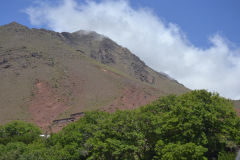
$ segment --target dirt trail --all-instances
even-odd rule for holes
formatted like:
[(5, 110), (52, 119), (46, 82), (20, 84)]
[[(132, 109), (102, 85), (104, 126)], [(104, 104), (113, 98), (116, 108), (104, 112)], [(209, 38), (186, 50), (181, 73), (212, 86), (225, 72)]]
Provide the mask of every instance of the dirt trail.
[(65, 111), (69, 108), (66, 104), (66, 100), (57, 94), (54, 90), (48, 83), (44, 82), (38, 82), (36, 85), (36, 91), (35, 91), (33, 99), (30, 106), (29, 110), (31, 114), (33, 122), (39, 126), (40, 126), (40, 128), (46, 131), (51, 124), (54, 119), (61, 113)]

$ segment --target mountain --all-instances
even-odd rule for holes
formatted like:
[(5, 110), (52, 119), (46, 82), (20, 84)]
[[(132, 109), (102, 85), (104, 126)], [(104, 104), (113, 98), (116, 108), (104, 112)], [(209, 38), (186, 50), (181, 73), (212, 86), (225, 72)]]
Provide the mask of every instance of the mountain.
[(159, 97), (174, 93), (175, 94), (182, 94), (189, 90), (165, 74), (154, 71), (136, 56), (127, 49), (117, 44), (107, 37), (91, 31), (85, 31), (81, 30), (77, 32), (71, 33), (64, 32), (60, 33), (43, 29), (31, 29), (15, 22), (6, 25), (0, 26), (0, 122), (5, 123), (12, 120), (21, 120), (32, 121), (44, 129), (50, 127), (53, 120), (69, 117), (71, 114), (85, 111), (98, 109), (112, 112), (118, 109), (132, 109), (148, 103)]

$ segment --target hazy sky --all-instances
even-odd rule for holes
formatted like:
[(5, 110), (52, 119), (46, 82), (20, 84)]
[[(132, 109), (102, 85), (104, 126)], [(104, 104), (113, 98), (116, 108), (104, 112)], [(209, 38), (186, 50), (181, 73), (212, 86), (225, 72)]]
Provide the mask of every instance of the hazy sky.
[(129, 1), (119, 0), (98, 1), (64, 0), (54, 0), (34, 1), (28, 0), (1, 0), (0, 20), (0, 24), (5, 24), (14, 21), (21, 23), (30, 27), (42, 27), (55, 30), (60, 32), (65, 31), (73, 32), (81, 29), (90, 30), (94, 30), (109, 37), (121, 45), (128, 48), (155, 70), (167, 73), (172, 77), (192, 89), (207, 89), (210, 91), (218, 91), (220, 95), (240, 100), (240, 30), (239, 32), (240, 24), (239, 18), (240, 14), (240, 1), (235, 0), (203, 0), (199, 1), (189, 0), (144, 0), (133, 0)]

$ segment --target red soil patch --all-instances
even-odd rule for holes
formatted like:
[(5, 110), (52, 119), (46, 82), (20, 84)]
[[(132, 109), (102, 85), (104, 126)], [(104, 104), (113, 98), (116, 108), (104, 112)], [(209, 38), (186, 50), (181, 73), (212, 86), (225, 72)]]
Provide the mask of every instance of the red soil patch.
[[(134, 109), (145, 105), (150, 103), (155, 100), (159, 97), (159, 91), (157, 94), (157, 90), (153, 88), (149, 87), (144, 87), (140, 84), (138, 82), (134, 83), (133, 82), (125, 81), (125, 83), (124, 87), (122, 91), (122, 95), (116, 99), (113, 103), (107, 106), (102, 107), (102, 110), (109, 112), (113, 112), (117, 109), (123, 110), (124, 109)], [(112, 75), (115, 76), (119, 76), (119, 75), (108, 70), (101, 68), (102, 71)]]
[(66, 100), (59, 96), (49, 84), (45, 82), (40, 82), (36, 84), (36, 90), (34, 94), (34, 96), (29, 109), (30, 113), (31, 113), (32, 119), (34, 122), (36, 124), (42, 129), (46, 131), (51, 124), (53, 120), (55, 120), (57, 116), (61, 113), (65, 111), (69, 108), (66, 104)]
[[(109, 112), (113, 112), (117, 110), (118, 109), (120, 110), (129, 109), (127, 110), (137, 108), (141, 106), (145, 105), (157, 99), (158, 98), (158, 94), (154, 94), (155, 92), (155, 90), (153, 88), (149, 89), (145, 89), (140, 86), (136, 85), (129, 85), (129, 84), (125, 86), (122, 92), (122, 96), (118, 97), (113, 103), (107, 106), (103, 107), (102, 108), (101, 110)], [(53, 132), (57, 132), (59, 131), (65, 126), (72, 122), (62, 122), (52, 125), (52, 130)], [(82, 117), (75, 117), (76, 119), (77, 120)]]
[(125, 86), (123, 90), (122, 96), (121, 96), (114, 101), (114, 103), (108, 106), (104, 107), (103, 108), (104, 111), (113, 112), (117, 109), (121, 109), (119, 110), (126, 109), (132, 109), (140, 107), (150, 103), (158, 98), (158, 96), (154, 94), (154, 92), (153, 90), (149, 90), (147, 91), (142, 88), (138, 86)]

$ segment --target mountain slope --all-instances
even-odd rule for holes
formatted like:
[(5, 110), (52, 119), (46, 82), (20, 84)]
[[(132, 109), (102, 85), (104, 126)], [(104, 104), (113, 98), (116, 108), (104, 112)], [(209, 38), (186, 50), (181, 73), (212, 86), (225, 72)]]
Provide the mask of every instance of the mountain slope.
[(41, 29), (31, 29), (14, 22), (0, 27), (0, 122), (4, 123), (8, 121), (20, 119), (34, 122), (43, 128), (47, 128), (51, 124), (54, 119), (67, 117), (72, 113), (80, 112), (88, 110), (99, 109), (110, 111), (117, 109), (131, 109), (148, 103), (160, 96), (167, 95), (172, 93), (179, 94), (189, 91), (184, 86), (171, 79), (167, 75), (156, 72), (147, 66), (136, 56), (127, 49), (120, 46), (108, 38), (94, 32), (82, 31), (71, 33), (59, 33), (52, 31)]

